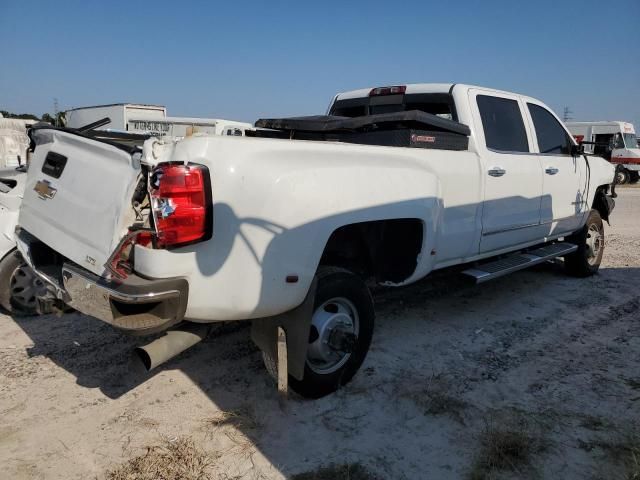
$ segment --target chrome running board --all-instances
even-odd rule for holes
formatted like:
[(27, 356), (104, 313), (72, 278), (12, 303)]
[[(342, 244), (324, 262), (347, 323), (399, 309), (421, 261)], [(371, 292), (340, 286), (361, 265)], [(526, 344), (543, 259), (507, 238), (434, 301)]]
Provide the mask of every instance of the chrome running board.
[(560, 242), (514, 254), (486, 263), (477, 265), (472, 268), (463, 271), (462, 274), (474, 278), (477, 283), (482, 283), (544, 262), (559, 257), (575, 252), (579, 246), (570, 243)]

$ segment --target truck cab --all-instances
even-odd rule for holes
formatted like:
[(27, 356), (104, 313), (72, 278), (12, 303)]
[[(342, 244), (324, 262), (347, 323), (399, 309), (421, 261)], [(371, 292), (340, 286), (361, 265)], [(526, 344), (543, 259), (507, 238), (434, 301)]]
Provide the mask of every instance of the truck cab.
[[(577, 228), (587, 211), (585, 203), (586, 164), (576, 159), (575, 142), (567, 129), (549, 107), (534, 98), (493, 89), (460, 84), (414, 84), (405, 86), (357, 90), (337, 95), (329, 108), (331, 115), (355, 116), (404, 111), (416, 109), (468, 125), (471, 129), (468, 150), (474, 153), (474, 160), (466, 159), (455, 165), (429, 164), (439, 178), (445, 204), (441, 243), (436, 252), (436, 268), (440, 268), (481, 255), (500, 253), (502, 249), (535, 241)], [(455, 199), (468, 205), (459, 211), (445, 207)], [(466, 253), (460, 245), (464, 241), (470, 241), (470, 248)], [(483, 204), (475, 213), (471, 211), (481, 197)]]

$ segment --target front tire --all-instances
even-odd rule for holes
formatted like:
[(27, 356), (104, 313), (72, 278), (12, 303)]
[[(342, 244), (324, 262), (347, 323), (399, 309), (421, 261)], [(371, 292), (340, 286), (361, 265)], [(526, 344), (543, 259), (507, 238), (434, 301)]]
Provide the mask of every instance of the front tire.
[(567, 272), (571, 275), (579, 277), (586, 277), (597, 273), (602, 259), (605, 243), (604, 226), (598, 210), (591, 210), (585, 225), (581, 230), (566, 238), (566, 242), (578, 245), (578, 249), (573, 253), (565, 257), (565, 265)]
[(615, 176), (616, 184), (622, 185), (628, 183), (630, 180), (630, 176), (629, 171), (623, 168), (617, 170)]
[[(314, 301), (313, 314), (303, 380), (298, 380), (289, 375), (289, 386), (297, 393), (306, 398), (319, 398), (334, 392), (351, 380), (360, 367), (366, 356), (372, 339), (375, 315), (372, 297), (364, 282), (352, 272), (341, 268), (331, 267), (321, 267), (317, 275), (318, 281)], [(277, 377), (276, 361), (263, 354), (265, 364), (270, 374)]]
[(43, 293), (46, 289), (42, 279), (41, 281), (24, 261), (20, 253), (14, 250), (5, 256), (0, 262), (0, 305), (11, 314), (22, 315), (33, 315), (37, 314), (37, 305), (36, 296)]

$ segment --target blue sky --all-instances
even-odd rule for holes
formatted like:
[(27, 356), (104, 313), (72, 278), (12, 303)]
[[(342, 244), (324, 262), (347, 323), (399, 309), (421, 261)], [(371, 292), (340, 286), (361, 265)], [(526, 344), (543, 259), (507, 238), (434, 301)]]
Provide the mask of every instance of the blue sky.
[(133, 102), (165, 104), (170, 115), (216, 117), (253, 121), (260, 117), (323, 113), (334, 93), (360, 87), (418, 82), (454, 82), (478, 84), (527, 94), (543, 100), (561, 115), (564, 105), (570, 107), (576, 120), (617, 119), (633, 121), (640, 129), (640, 0), (609, 2), (594, 1), (378, 2), (324, 1), (320, 2), (240, 1), (211, 2), (61, 1), (34, 1), (0, 0), (0, 109), (41, 114), (53, 110), (53, 97), (58, 99), (61, 109), (102, 103)]

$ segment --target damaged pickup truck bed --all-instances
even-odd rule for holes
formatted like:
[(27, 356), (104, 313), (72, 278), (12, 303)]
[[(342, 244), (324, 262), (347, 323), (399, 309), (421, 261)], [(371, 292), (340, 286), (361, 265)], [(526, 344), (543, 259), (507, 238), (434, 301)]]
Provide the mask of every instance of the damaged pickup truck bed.
[[(365, 280), (396, 286), (412, 283), (439, 269), (468, 263), (463, 273), (479, 283), (555, 257), (564, 257), (568, 272), (582, 277), (597, 272), (604, 249), (604, 223), (614, 205), (608, 188), (615, 174), (611, 165), (599, 158), (586, 158), (555, 114), (541, 102), (521, 95), (458, 84), (420, 84), (358, 90), (336, 95), (327, 116), (260, 120), (246, 137), (196, 136), (180, 140), (148, 138), (142, 148), (88, 138), (80, 133), (41, 127), (30, 132), (35, 148), (20, 213), (17, 240), (20, 252), (49, 287), (39, 301), (46, 306), (62, 302), (127, 332), (142, 334), (170, 331), (141, 352), (151, 368), (202, 338), (200, 325), (218, 321), (252, 320), (252, 336), (262, 350), (269, 369), (288, 367), (290, 386), (304, 396), (317, 397), (330, 393), (353, 377), (366, 356), (373, 332), (374, 308)], [(276, 361), (278, 326), (287, 334), (288, 362)]]

